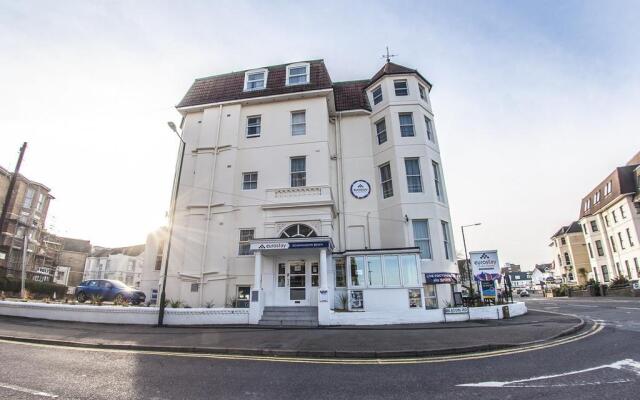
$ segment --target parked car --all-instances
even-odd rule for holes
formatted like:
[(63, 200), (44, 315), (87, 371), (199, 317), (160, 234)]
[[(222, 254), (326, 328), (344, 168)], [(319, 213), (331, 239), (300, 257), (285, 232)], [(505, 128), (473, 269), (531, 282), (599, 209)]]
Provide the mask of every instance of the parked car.
[(132, 288), (121, 282), (116, 280), (95, 279), (82, 282), (75, 288), (75, 296), (78, 301), (82, 303), (88, 300), (93, 296), (98, 296), (104, 301), (126, 301), (132, 304), (136, 305), (144, 302), (146, 297), (143, 291)]
[(526, 290), (522, 290), (520, 293), (520, 297), (530, 297), (530, 295), (528, 291)]

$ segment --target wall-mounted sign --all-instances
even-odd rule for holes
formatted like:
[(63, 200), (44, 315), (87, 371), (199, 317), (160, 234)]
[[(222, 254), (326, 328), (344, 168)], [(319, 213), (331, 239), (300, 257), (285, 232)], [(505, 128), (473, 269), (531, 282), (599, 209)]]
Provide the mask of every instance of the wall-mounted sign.
[(371, 190), (371, 186), (367, 181), (363, 180), (357, 180), (352, 183), (350, 189), (351, 193), (354, 197), (358, 199), (363, 199), (370, 195)]
[(330, 248), (330, 241), (293, 241), (289, 242), (285, 241), (265, 241), (263, 242), (252, 242), (250, 245), (250, 250), (275, 250), (294, 249), (317, 248)]
[(350, 290), (349, 305), (349, 309), (352, 310), (363, 310), (364, 308), (363, 295), (363, 291), (361, 290), (352, 290), (351, 292)]
[(472, 268), (474, 278), (478, 281), (491, 281), (500, 279), (501, 277), (500, 269), (497, 252), (496, 250), (491, 250), (489, 251), (475, 251), (469, 252), (469, 256)]
[(469, 313), (469, 311), (468, 307), (447, 307), (449, 308), (444, 308), (443, 311), (446, 314), (465, 314)]
[(458, 274), (445, 272), (439, 272), (435, 273), (425, 273), (425, 284), (454, 284), (458, 282)]

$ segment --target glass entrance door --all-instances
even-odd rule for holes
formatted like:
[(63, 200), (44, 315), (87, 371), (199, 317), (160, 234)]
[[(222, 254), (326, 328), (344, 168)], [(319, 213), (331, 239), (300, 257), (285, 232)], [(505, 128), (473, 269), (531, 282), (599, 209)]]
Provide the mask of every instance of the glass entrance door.
[(288, 263), (288, 276), (289, 296), (289, 300), (294, 304), (307, 304), (306, 281), (306, 267), (304, 261), (293, 261)]

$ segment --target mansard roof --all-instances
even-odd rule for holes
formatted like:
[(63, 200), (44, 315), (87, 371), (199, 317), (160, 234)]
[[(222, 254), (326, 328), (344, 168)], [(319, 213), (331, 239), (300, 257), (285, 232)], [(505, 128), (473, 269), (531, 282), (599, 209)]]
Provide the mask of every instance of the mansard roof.
[[(431, 84), (416, 70), (390, 62), (386, 63), (371, 79), (340, 82), (333, 83), (322, 59), (316, 60), (302, 61), (310, 64), (310, 80), (308, 84), (287, 86), (286, 81), (287, 66), (298, 63), (283, 64), (246, 70), (196, 79), (177, 106), (179, 108), (218, 103), (222, 102), (302, 92), (325, 89), (333, 89), (336, 111), (343, 111), (360, 109), (371, 111), (371, 107), (365, 89), (386, 75), (415, 74), (431, 88)], [(268, 70), (266, 88), (261, 90), (244, 91), (245, 73), (258, 69), (264, 69)]]
[(286, 86), (286, 67), (294, 63), (263, 67), (268, 70), (266, 88), (262, 90), (244, 91), (244, 83), (245, 73), (254, 69), (246, 70), (196, 79), (184, 97), (177, 106), (178, 108), (252, 98), (332, 88), (332, 82), (323, 60), (302, 61), (310, 64), (309, 84)]
[(371, 109), (365, 89), (369, 85), (369, 80), (359, 80), (353, 81), (337, 82), (333, 84), (336, 111), (342, 111), (362, 109), (371, 111)]
[(397, 64), (391, 62), (387, 62), (370, 80), (370, 84), (374, 83), (384, 76), (387, 75), (412, 74), (416, 74), (418, 76), (423, 80), (431, 87), (433, 85), (415, 69), (413, 69)]

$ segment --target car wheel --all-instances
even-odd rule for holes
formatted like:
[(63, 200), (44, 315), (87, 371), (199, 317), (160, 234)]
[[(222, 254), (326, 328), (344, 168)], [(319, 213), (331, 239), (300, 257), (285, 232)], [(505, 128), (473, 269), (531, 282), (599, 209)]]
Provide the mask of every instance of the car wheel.
[(87, 297), (84, 292), (81, 292), (77, 294), (76, 298), (78, 302), (82, 303), (86, 302), (87, 298)]

